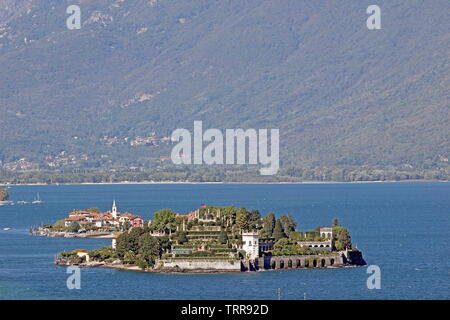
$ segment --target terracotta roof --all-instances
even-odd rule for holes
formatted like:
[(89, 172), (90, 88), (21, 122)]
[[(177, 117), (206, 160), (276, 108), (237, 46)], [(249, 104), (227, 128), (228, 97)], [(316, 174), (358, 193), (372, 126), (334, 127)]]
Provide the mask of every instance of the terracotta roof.
[(83, 220), (86, 218), (83, 216), (71, 216), (65, 219), (67, 221), (74, 221)]
[[(110, 220), (108, 221), (115, 220), (112, 215), (113, 214), (109, 211), (108, 211), (104, 213), (95, 213), (82, 210), (75, 210), (69, 213), (69, 217), (64, 220), (73, 221), (75, 221), (84, 219), (87, 217), (92, 218), (93, 221)], [(130, 220), (139, 219), (143, 219), (139, 216), (128, 212), (123, 213), (117, 212), (118, 217), (122, 217), (129, 218)]]
[(140, 219), (142, 218), (138, 216), (127, 212), (120, 215), (123, 217), (127, 217), (131, 219), (141, 218)]

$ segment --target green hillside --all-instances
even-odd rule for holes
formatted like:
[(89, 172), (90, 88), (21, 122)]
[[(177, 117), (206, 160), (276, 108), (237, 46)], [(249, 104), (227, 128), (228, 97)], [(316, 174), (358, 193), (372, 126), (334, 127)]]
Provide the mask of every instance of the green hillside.
[[(370, 31), (366, 28), (366, 9), (373, 1), (328, 1), (322, 2), (294, 0), (268, 1), (220, 1), (206, 0), (184, 1), (136, 0), (112, 1), (0, 0), (0, 161), (9, 171), (21, 159), (25, 169), (61, 169), (86, 168), (98, 170), (135, 167), (153, 168), (162, 165), (160, 157), (169, 155), (171, 144), (160, 140), (179, 127), (192, 130), (193, 120), (203, 120), (205, 128), (280, 128), (280, 159), (283, 168), (350, 166), (403, 167), (414, 169), (448, 169), (450, 106), (449, 92), (450, 76), (449, 50), (450, 26), (448, 15), (450, 4), (448, 0), (377, 1), (382, 10), (382, 30)], [(80, 4), (83, 24), (81, 30), (67, 30), (66, 25), (66, 7), (71, 4)], [(136, 137), (153, 137), (158, 141), (135, 146), (130, 144)]]

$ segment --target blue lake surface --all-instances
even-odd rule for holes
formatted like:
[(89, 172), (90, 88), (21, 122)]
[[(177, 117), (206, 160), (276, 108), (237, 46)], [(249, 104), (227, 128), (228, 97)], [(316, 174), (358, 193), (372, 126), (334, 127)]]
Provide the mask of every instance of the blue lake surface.
[[(305, 292), (308, 299), (450, 299), (450, 261), (449, 257), (450, 229), (450, 183), (366, 183), (361, 184), (179, 184), (127, 185), (14, 186), (10, 188), (11, 200), (15, 202), (22, 200), (31, 201), (38, 193), (45, 202), (39, 205), (27, 204), (0, 207), (0, 299), (277, 299), (277, 289), (281, 290), (282, 299), (303, 299)], [(66, 285), (67, 276), (66, 268), (53, 265), (53, 256), (61, 251), (79, 248), (91, 249), (110, 244), (109, 239), (68, 239), (31, 236), (27, 234), (29, 226), (51, 223), (66, 216), (69, 211), (76, 208), (98, 207), (103, 210), (110, 209), (113, 198), (118, 202), (119, 210), (127, 210), (151, 220), (152, 213), (162, 208), (169, 208), (181, 213), (187, 213), (203, 204), (244, 206), (249, 209), (258, 209), (264, 215), (271, 211), (277, 214), (290, 213), (294, 215), (301, 230), (330, 225), (333, 217), (338, 217), (342, 225), (350, 229), (353, 242), (360, 249), (369, 265), (378, 265), (381, 270), (381, 290), (368, 290), (367, 285), (367, 267), (329, 269), (275, 271), (234, 274), (174, 275), (123, 271), (99, 268), (81, 268), (81, 290), (69, 290)]]

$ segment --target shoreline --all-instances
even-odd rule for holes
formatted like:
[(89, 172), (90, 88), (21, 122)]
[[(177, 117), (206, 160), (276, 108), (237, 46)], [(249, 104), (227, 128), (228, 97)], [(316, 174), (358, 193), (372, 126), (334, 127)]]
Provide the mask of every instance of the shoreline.
[[(206, 259), (198, 260), (187, 257), (173, 261), (172, 259), (157, 259), (152, 267), (142, 268), (135, 264), (125, 264), (119, 259), (112, 261), (89, 261), (89, 258), (85, 261), (73, 262), (69, 259), (55, 256), (54, 264), (58, 266), (69, 266), (74, 265), (80, 267), (98, 267), (130, 271), (135, 271), (155, 273), (178, 274), (215, 274), (234, 273), (251, 272), (274, 271), (296, 270), (311, 269), (336, 269), (363, 266), (367, 265), (360, 250), (343, 251), (336, 252), (301, 255), (285, 255), (269, 256), (261, 255), (253, 259), (237, 259), (229, 260), (225, 263), (214, 259)], [(88, 253), (82, 256), (89, 255)]]
[(34, 236), (46, 237), (53, 238), (64, 238), (99, 239), (112, 239), (116, 234), (112, 232), (82, 233), (78, 233), (62, 231), (55, 231), (45, 228), (40, 227), (34, 228), (30, 227), (29, 231), (29, 235)]
[(245, 270), (247, 271), (239, 270), (211, 269), (193, 269), (171, 268), (153, 269), (149, 268), (143, 269), (136, 265), (113, 264), (109, 264), (98, 262), (90, 262), (92, 263), (69, 264), (59, 263), (55, 263), (55, 265), (64, 267), (71, 266), (77, 266), (81, 268), (100, 268), (113, 269), (123, 271), (127, 271), (147, 273), (162, 274), (232, 274), (248, 273), (259, 272), (273, 272), (277, 271), (300, 270), (329, 269), (335, 269), (354, 268), (363, 266), (365, 265), (347, 264), (336, 266), (314, 267), (308, 267), (273, 269), (266, 269), (262, 268), (257, 270)]
[(121, 263), (113, 264), (115, 263), (94, 262), (75, 264), (67, 263), (55, 262), (55, 265), (65, 267), (74, 265), (83, 268), (103, 268), (114, 269), (124, 271), (144, 272), (148, 273), (171, 274), (211, 274), (240, 273), (244, 271), (242, 271), (219, 269), (191, 269), (171, 268), (167, 268), (155, 269), (149, 268), (143, 269), (136, 265), (126, 265)]
[(105, 182), (95, 183), (91, 182), (81, 183), (34, 183), (12, 184), (0, 184), (1, 187), (30, 186), (61, 186), (84, 185), (212, 185), (246, 185), (244, 184), (253, 185), (286, 185), (309, 184), (359, 184), (382, 183), (450, 183), (450, 181), (444, 180), (428, 180), (418, 179), (412, 180), (388, 180), (366, 181), (351, 181), (347, 182), (333, 181), (315, 181), (289, 182), (189, 182), (165, 181), (157, 182), (153, 181), (133, 182), (129, 181), (115, 182)]

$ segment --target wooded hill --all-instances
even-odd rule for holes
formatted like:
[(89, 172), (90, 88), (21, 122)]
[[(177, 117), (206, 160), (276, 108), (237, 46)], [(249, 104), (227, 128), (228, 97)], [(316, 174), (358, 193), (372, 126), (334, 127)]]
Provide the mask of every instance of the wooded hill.
[(161, 155), (168, 155), (171, 148), (150, 146), (132, 147), (126, 143), (109, 145), (102, 142), (103, 137), (134, 138), (138, 136), (146, 137), (154, 132), (162, 138), (177, 128), (192, 129), (194, 120), (203, 120), (206, 128), (280, 128), (281, 167), (307, 168), (341, 166), (409, 167), (417, 171), (447, 167), (450, 155), (449, 128), (450, 116), (449, 93), (450, 68), (448, 51), (450, 2), (446, 0), (423, 1), (381, 0), (376, 3), (382, 8), (382, 30), (369, 31), (366, 26), (366, 9), (373, 2), (348, 0), (317, 3), (309, 0), (191, 1), (128, 0), (124, 1), (85, 1), (81, 2), (82, 26), (81, 30), (67, 30), (66, 2), (55, 0), (1, 0), (0, 16), (0, 160), (4, 164), (24, 158), (46, 168), (46, 157), (65, 151), (70, 154), (88, 153), (90, 160), (73, 165), (100, 171), (115, 167), (155, 167)]

